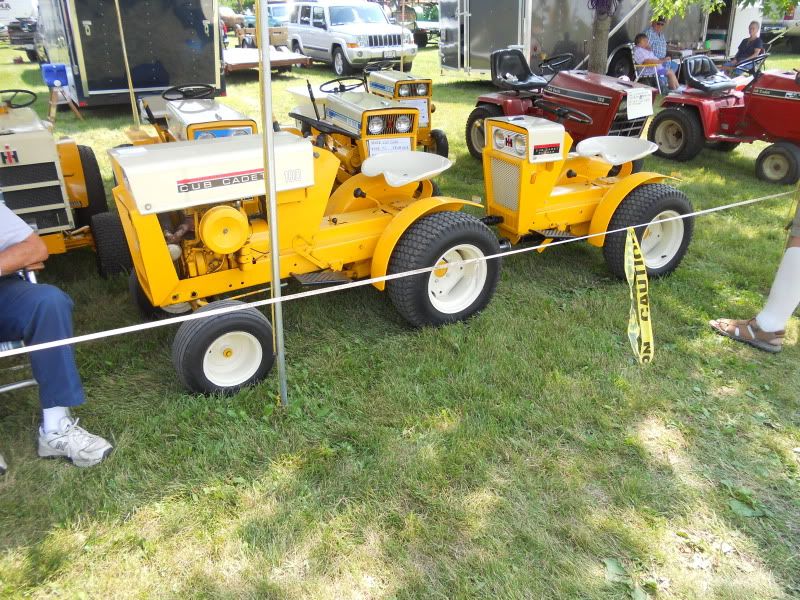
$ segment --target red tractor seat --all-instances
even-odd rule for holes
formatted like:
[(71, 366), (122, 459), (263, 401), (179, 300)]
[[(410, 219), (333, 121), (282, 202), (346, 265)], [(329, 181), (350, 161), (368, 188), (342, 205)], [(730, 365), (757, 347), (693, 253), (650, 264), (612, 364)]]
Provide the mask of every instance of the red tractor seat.
[(498, 88), (515, 91), (526, 91), (543, 88), (547, 85), (548, 80), (532, 72), (522, 51), (518, 49), (503, 49), (495, 51), (490, 55), (491, 75), (494, 85)]
[(688, 57), (683, 61), (681, 72), (685, 79), (685, 84), (689, 87), (697, 89), (712, 95), (723, 93), (736, 88), (737, 84), (729, 77), (723, 73), (719, 72), (712, 60), (707, 56), (700, 55)]

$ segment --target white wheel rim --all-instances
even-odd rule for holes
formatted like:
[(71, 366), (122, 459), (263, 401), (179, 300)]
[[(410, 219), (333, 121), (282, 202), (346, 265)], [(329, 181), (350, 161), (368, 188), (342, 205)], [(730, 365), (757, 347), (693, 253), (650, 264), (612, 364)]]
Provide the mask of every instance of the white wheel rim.
[(472, 126), (471, 131), (472, 142), (475, 149), (482, 152), (485, 142), (484, 119), (478, 119), (474, 121)]
[(240, 331), (233, 331), (224, 334), (215, 339), (207, 348), (203, 360), (203, 372), (207, 379), (216, 386), (226, 388), (242, 384), (251, 378), (257, 371), (262, 362), (263, 350), (261, 345), (257, 338), (248, 332)]
[(681, 216), (675, 210), (667, 210), (660, 213), (649, 223), (642, 236), (640, 244), (646, 266), (650, 269), (658, 269), (664, 267), (673, 259), (680, 249), (684, 235), (684, 223), (682, 218), (664, 222), (664, 220)]
[(763, 170), (768, 179), (772, 181), (779, 181), (786, 177), (790, 168), (789, 162), (784, 155), (777, 154), (770, 154), (763, 160)]
[(670, 120), (664, 120), (658, 127), (655, 133), (655, 141), (659, 148), (668, 154), (674, 153), (680, 150), (684, 137), (683, 129), (677, 122)]
[(484, 257), (484, 253), (477, 247), (471, 244), (459, 244), (448, 250), (434, 263), (440, 267), (430, 273), (428, 284), (428, 297), (433, 307), (440, 312), (446, 314), (456, 314), (468, 308), (480, 295), (484, 288), (487, 278), (487, 261), (478, 261), (467, 264), (447, 266), (451, 263)]

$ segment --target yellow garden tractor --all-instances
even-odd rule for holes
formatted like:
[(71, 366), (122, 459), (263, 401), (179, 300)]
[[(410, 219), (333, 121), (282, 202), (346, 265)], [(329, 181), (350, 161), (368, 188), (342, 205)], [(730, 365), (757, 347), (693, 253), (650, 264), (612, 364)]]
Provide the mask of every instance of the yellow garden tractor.
[[(296, 134), (275, 132), (275, 159), (281, 280), (292, 278), (305, 286), (338, 283), (438, 265), (433, 272), (377, 283), (375, 287), (386, 292), (402, 317), (414, 326), (445, 324), (465, 319), (484, 309), (492, 297), (500, 272), (500, 260), (457, 264), (462, 260), (494, 255), (501, 249), (496, 237), (485, 224), (458, 209), (469, 202), (447, 197), (418, 197), (418, 185), (449, 167), (450, 161), (438, 155), (409, 151), (366, 158), (361, 170), (333, 189), (342, 162), (332, 151)], [(228, 306), (276, 282), (271, 281), (270, 248), (260, 136), (239, 136), (206, 140), (143, 145), (113, 149), (109, 153), (120, 183), (112, 190), (133, 258), (136, 301), (155, 311), (174, 313)], [(232, 392), (265, 378), (273, 362), (271, 324), (254, 308), (183, 323), (175, 337), (172, 357), (182, 382), (195, 393)]]
[(81, 247), (98, 247), (98, 269), (103, 276), (130, 268), (130, 261), (118, 217), (108, 212), (104, 187), (95, 155), (91, 148), (77, 144), (74, 140), (64, 137), (57, 140), (52, 131), (52, 124), (41, 120), (31, 107), (38, 96), (29, 90), (0, 90), (0, 191), (4, 203), (34, 229), (44, 241), (50, 254), (60, 254)]

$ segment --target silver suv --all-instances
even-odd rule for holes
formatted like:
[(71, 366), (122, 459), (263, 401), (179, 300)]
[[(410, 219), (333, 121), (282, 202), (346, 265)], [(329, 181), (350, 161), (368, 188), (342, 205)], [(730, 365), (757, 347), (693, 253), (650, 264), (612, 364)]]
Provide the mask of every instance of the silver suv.
[(400, 61), (402, 55), (404, 70), (410, 70), (417, 51), (411, 32), (401, 26), (390, 24), (380, 5), (362, 0), (327, 0), (323, 2), (301, 1), (295, 3), (287, 26), (292, 49), (316, 60), (332, 63), (335, 73), (339, 76), (351, 74), (371, 61), (380, 60)]

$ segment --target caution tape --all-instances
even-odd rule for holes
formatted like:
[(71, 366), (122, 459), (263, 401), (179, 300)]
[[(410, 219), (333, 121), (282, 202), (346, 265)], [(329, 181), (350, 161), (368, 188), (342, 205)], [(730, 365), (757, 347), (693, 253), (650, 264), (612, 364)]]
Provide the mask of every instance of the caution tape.
[(628, 228), (627, 232), (624, 256), (624, 270), (629, 285), (631, 302), (629, 322), (627, 331), (629, 340), (640, 364), (651, 363), (654, 353), (654, 343), (651, 318), (649, 288), (647, 269), (640, 245), (633, 228)]
[[(249, 303), (206, 310), (156, 321), (121, 327), (23, 347), (0, 352), (0, 359), (32, 352), (91, 341), (179, 324), (191, 320), (208, 318), (251, 308), (258, 308), (320, 295), (327, 294), (431, 272), (442, 267), (434, 266), (336, 285), (324, 288), (300, 292), (275, 299), (271, 298)], [(454, 262), (449, 266), (459, 266), (552, 248), (556, 246), (588, 240), (593, 238), (627, 231), (627, 226), (621, 228), (559, 240), (546, 244), (516, 248), (496, 254)], [(792, 195), (794, 192), (783, 192), (658, 220), (662, 223), (696, 217)], [(631, 226), (635, 228), (647, 227), (649, 222)]]

